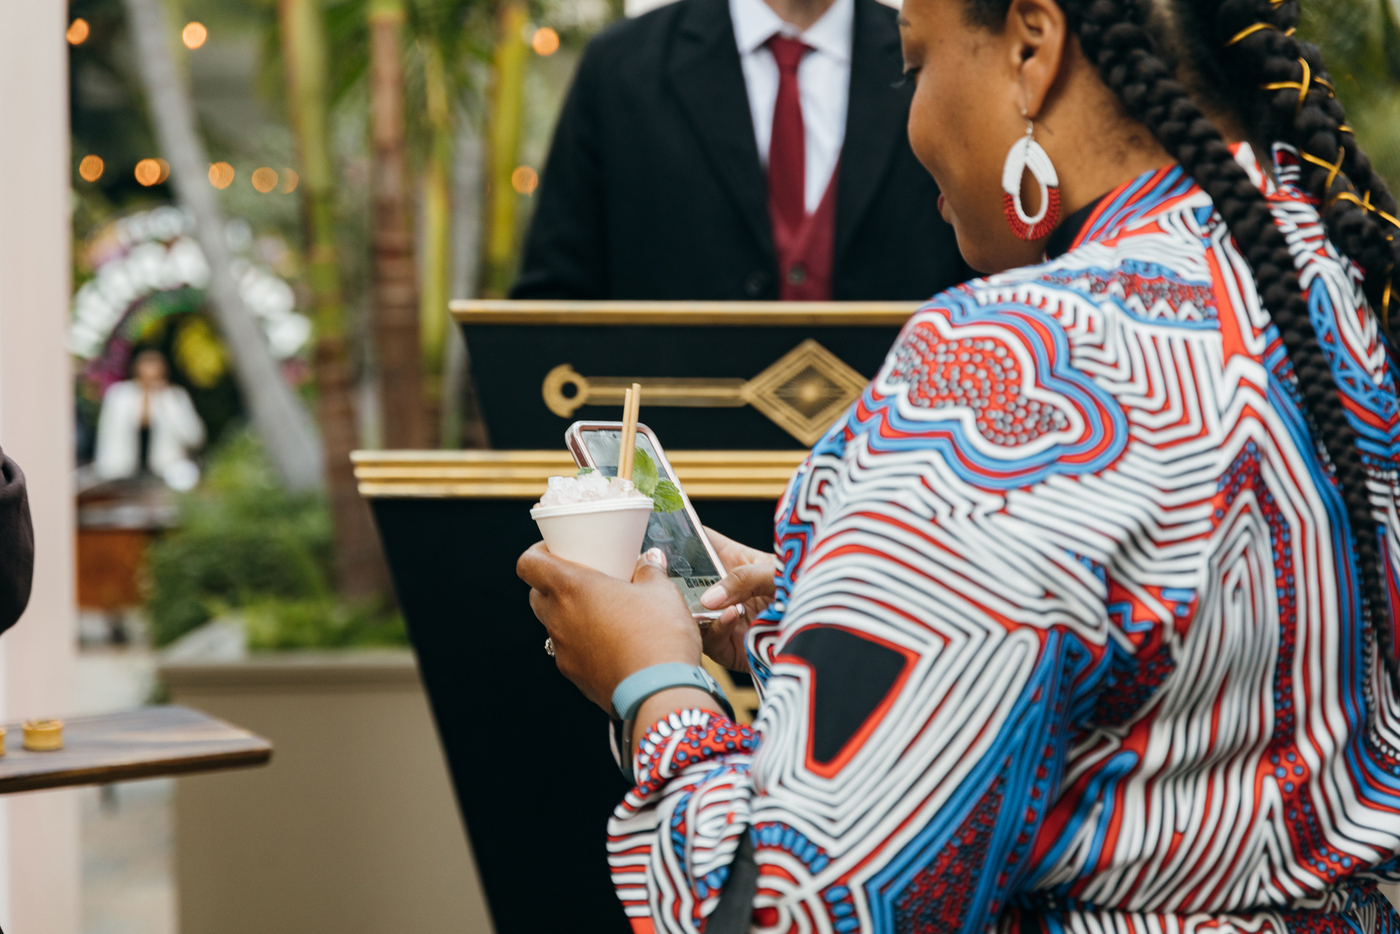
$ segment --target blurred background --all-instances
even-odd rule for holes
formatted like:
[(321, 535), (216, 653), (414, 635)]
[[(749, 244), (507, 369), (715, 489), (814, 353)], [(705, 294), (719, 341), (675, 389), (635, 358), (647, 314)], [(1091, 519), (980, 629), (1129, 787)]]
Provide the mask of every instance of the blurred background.
[[(71, 365), (78, 629), (75, 711), (94, 713), (183, 698), (272, 736), (295, 727), (317, 736), (366, 728), (351, 682), (380, 685), (368, 706), (408, 723), (401, 769), (420, 770), (424, 812), (345, 845), (348, 853), (407, 832), (424, 864), (401, 867), (409, 900), (416, 886), (462, 889), (428, 928), (489, 931), (421, 693), (415, 681), (375, 531), (347, 467), (350, 449), (490, 447), (475, 407), (470, 350), (449, 322), (448, 298), (501, 297), (509, 289), (555, 119), (584, 45), (610, 22), (656, 4), (618, 0), (70, 0), (66, 26), (71, 177), (72, 300), (67, 343)], [(268, 801), (337, 780), (337, 772), (289, 755), (262, 775), (184, 779), (193, 790), (181, 800), (171, 779), (76, 791), (81, 930), (87, 934), (270, 929), (247, 915), (218, 923), (240, 886), (265, 885), (270, 906), (320, 884), (249, 850), (181, 835), (238, 824)], [(1358, 137), (1393, 188), (1400, 183), (1400, 23), (1393, 0), (1306, 0), (1300, 34), (1321, 46)], [(285, 846), (311, 841), (325, 854), (337, 850), (310, 817)], [(200, 673), (233, 659), (247, 669), (237, 689)], [(319, 425), (289, 417), (279, 387), (300, 398)], [(236, 335), (221, 324), (232, 309), (246, 311), (257, 329)], [(280, 910), (289, 930), (320, 930)], [(391, 682), (405, 707), (384, 706)], [(295, 678), (276, 658), (302, 659)]]

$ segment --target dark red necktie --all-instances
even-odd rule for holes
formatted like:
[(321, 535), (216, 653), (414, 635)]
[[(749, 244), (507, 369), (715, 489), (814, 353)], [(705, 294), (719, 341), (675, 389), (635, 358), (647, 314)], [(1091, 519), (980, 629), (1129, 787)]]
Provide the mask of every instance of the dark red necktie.
[(803, 56), (812, 49), (797, 39), (776, 35), (766, 42), (779, 68), (779, 82), (771, 134), (768, 169), (769, 209), (775, 222), (781, 221), (789, 232), (797, 232), (805, 217), (805, 139), (798, 80), (798, 69)]

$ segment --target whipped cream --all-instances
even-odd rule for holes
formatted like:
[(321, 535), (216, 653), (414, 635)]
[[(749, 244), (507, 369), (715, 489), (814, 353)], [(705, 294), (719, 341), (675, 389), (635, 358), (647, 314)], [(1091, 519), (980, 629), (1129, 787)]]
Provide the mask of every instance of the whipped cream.
[(588, 502), (634, 498), (648, 498), (629, 480), (616, 477), (607, 478), (596, 472), (575, 477), (556, 476), (548, 478), (548, 488), (536, 506), (543, 507), (570, 505)]

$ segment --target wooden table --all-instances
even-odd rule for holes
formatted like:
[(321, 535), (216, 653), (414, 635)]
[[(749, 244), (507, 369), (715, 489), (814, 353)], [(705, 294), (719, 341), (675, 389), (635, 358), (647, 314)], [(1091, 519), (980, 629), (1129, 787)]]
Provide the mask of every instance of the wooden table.
[(5, 754), (0, 760), (0, 794), (238, 768), (267, 764), (273, 750), (270, 742), (252, 733), (184, 706), (168, 705), (66, 720), (63, 731), (64, 749), (47, 752), (33, 752), (23, 749), (22, 725), (18, 723), (6, 724)]

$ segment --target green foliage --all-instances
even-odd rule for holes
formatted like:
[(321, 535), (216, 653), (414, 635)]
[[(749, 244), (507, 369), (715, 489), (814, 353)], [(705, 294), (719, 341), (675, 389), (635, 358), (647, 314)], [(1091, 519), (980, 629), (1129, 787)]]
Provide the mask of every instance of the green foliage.
[[(447, 94), (453, 108), (474, 101), (480, 81), (480, 69), (490, 58), (494, 4), (483, 0), (403, 0), (405, 19), (401, 32), (405, 98), (404, 114), (408, 144), (420, 164), (427, 152), (431, 132), (425, 65), (430, 49), (442, 58)], [(368, 15), (371, 0), (325, 0), (326, 37), (331, 48), (337, 50), (330, 60), (330, 97), (334, 106), (368, 107), (366, 87), (370, 61)]]
[(658, 467), (639, 446), (635, 451), (633, 467), (633, 480), (638, 490), (652, 498), (655, 512), (671, 513), (680, 510), (684, 504), (678, 488), (669, 480), (660, 478)]
[(684, 505), (679, 488), (671, 481), (663, 479), (658, 482), (651, 496), (654, 502), (654, 511), (666, 513), (671, 513), (681, 510)]
[(179, 527), (150, 547), (147, 565), (147, 606), (156, 645), (165, 645), (226, 609), (247, 606), (272, 599), (331, 601), (331, 530), (326, 504), (316, 496), (288, 494), (278, 483), (260, 448), (248, 433), (235, 433), (211, 456), (203, 484), (179, 500)]
[(347, 606), (327, 597), (302, 600), (263, 600), (247, 605), (244, 614), (249, 648), (256, 650), (398, 646), (407, 645), (407, 633), (401, 616), (372, 605)]
[(1338, 95), (1361, 145), (1393, 191), (1400, 191), (1400, 29), (1392, 0), (1311, 0), (1303, 5), (1298, 30), (1299, 37), (1316, 44), (1322, 51)]

